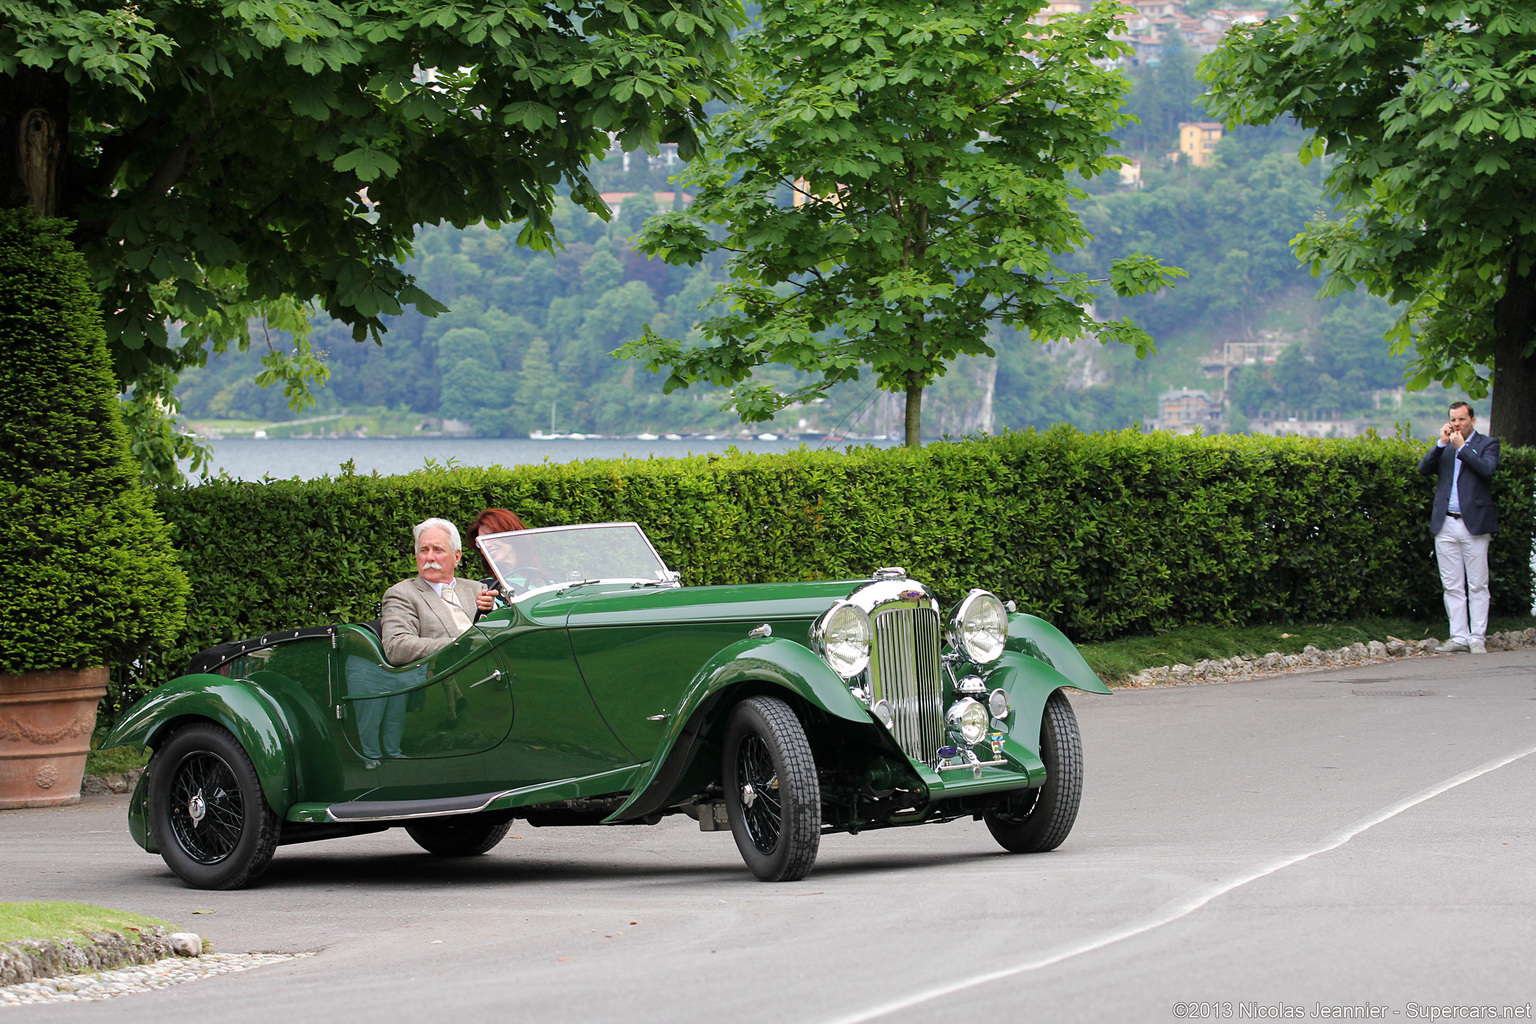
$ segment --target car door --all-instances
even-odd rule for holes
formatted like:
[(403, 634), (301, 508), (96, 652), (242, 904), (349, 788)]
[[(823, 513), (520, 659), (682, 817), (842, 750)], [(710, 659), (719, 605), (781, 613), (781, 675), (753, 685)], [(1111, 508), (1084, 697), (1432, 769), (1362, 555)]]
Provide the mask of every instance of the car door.
[(332, 697), (350, 747), (365, 761), (443, 758), (477, 754), (498, 745), (511, 728), (515, 712), (509, 668), (488, 631), (473, 627), (434, 656), (404, 667), (391, 666), (384, 658), (377, 638), (365, 628), (348, 626), (337, 630), (337, 647), (331, 659)]

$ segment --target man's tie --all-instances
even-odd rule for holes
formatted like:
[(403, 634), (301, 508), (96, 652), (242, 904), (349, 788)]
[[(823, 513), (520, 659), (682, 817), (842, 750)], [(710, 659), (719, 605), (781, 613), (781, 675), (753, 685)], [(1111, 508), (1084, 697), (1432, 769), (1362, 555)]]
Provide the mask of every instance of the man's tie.
[(457, 633), (461, 634), (469, 629), (472, 623), (465, 610), (459, 602), (456, 592), (452, 586), (448, 585), (443, 587), (441, 595), (447, 605)]

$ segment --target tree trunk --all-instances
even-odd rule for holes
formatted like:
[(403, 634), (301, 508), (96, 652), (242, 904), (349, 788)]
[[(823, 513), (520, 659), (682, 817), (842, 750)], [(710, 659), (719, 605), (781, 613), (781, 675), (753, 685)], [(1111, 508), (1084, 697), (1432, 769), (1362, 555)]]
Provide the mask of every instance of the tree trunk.
[(0, 75), (0, 208), (29, 207), (46, 216), (60, 215), (66, 211), (66, 182), (64, 173), (68, 154), (68, 87), (62, 75), (23, 68), (14, 75)]
[(904, 445), (910, 447), (921, 447), (921, 421), (924, 386), (918, 373), (914, 372), (909, 375), (909, 380), (906, 392), (906, 399), (904, 429)]
[(1512, 260), (1504, 292), (1494, 309), (1493, 403), (1490, 412), (1491, 426), (1504, 445), (1536, 445), (1536, 351), (1536, 288), (1536, 276), (1516, 274), (1514, 267), (1517, 258)]

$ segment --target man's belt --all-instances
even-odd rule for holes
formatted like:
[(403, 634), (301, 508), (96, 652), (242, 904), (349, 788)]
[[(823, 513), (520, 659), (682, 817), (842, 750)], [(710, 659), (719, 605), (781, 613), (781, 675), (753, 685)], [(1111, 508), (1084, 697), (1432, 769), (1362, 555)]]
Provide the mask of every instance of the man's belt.
[(1452, 518), (1459, 519), (1463, 518), (1462, 514), (1458, 512), (1452, 512), (1448, 511), (1446, 515)]

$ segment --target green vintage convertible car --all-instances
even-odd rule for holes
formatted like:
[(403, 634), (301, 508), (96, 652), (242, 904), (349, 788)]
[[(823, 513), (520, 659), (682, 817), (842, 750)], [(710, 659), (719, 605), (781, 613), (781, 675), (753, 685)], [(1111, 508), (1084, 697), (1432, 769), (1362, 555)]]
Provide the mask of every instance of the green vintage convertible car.
[(385, 660), (375, 626), (360, 624), (299, 629), (214, 647), (126, 713), (105, 743), (149, 746), (155, 752), (130, 801), (129, 833), (191, 887), (232, 888), (249, 884), (267, 867), (278, 845), (402, 828), (427, 852), (451, 857), (485, 853), (504, 837), (515, 818), (534, 826), (654, 824), (667, 814), (688, 814), (705, 831), (730, 830), (749, 869), (763, 881), (796, 880), (812, 870), (821, 834), (979, 818), (1009, 852), (1040, 852), (1057, 848), (1072, 829), (1081, 796), (1082, 754), (1076, 719), (1062, 689), (1109, 692), (1062, 633), (981, 590), (972, 591), (945, 618), (932, 592), (900, 568), (880, 568), (868, 579), (706, 587), (682, 587), (636, 523), (531, 529), (477, 538), (508, 600), (436, 656), (398, 667)]

